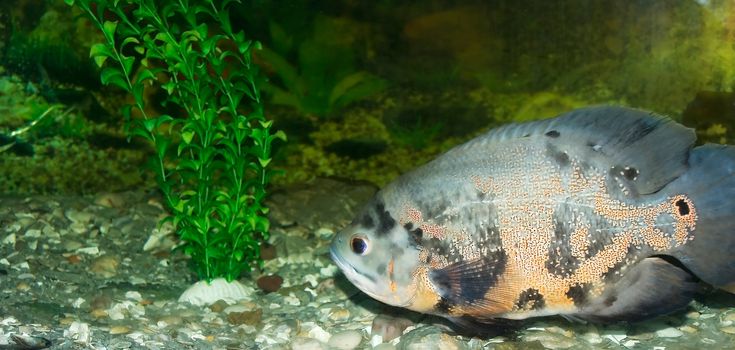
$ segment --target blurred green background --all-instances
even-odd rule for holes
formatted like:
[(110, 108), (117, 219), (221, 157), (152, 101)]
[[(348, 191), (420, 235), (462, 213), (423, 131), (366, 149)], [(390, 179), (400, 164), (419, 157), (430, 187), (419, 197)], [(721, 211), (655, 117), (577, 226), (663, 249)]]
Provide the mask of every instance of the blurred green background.
[[(265, 46), (254, 58), (267, 77), (260, 84), (266, 98), (266, 115), (289, 135), (289, 142), (276, 150), (275, 165), (287, 172), (274, 180), (277, 186), (327, 176), (366, 180), (380, 185), (457, 144), (499, 124), (545, 118), (584, 105), (619, 104), (663, 113), (697, 130), (702, 142), (732, 143), (735, 136), (735, 7), (730, 0), (672, 0), (626, 1), (571, 0), (550, 2), (541, 0), (453, 1), (359, 1), (247, 0), (232, 8), (232, 24)], [(125, 136), (120, 107), (131, 100), (122, 92), (99, 84), (99, 73), (88, 55), (90, 46), (102, 40), (98, 31), (61, 0), (4, 0), (0, 6), (0, 192), (15, 194), (46, 193), (84, 193), (156, 188), (144, 165), (152, 153), (146, 144)], [(160, 104), (161, 95), (153, 92), (147, 97), (152, 113), (177, 113)]]

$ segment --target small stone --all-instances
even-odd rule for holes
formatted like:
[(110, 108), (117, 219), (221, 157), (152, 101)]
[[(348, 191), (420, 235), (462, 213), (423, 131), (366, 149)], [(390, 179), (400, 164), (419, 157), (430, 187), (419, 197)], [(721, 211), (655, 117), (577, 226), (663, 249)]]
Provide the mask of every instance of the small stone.
[(327, 239), (331, 238), (334, 234), (334, 231), (329, 228), (323, 227), (316, 230), (315, 233), (316, 236), (323, 239)]
[(182, 323), (183, 321), (182, 317), (175, 315), (164, 315), (158, 319), (158, 324), (163, 323), (163, 326), (174, 325), (178, 325)]
[(303, 337), (296, 337), (291, 344), (291, 350), (321, 350), (326, 348), (322, 343), (315, 339)]
[(90, 303), (90, 306), (94, 309), (105, 309), (109, 308), (112, 304), (112, 300), (110, 296), (105, 294), (101, 294), (94, 297)]
[(243, 324), (253, 326), (260, 324), (262, 317), (262, 309), (258, 309), (254, 311), (235, 312), (227, 313), (227, 319), (230, 324), (237, 325), (241, 325)]
[(731, 321), (735, 322), (735, 312), (731, 312), (726, 315), (723, 320), (726, 321)]
[(125, 201), (121, 194), (113, 193), (106, 193), (98, 195), (94, 200), (94, 203), (97, 205), (110, 208), (121, 208), (125, 205)]
[(222, 311), (226, 314), (227, 314), (235, 312), (239, 312), (252, 311), (257, 308), (255, 307), (249, 307), (245, 305), (239, 304), (234, 304), (236, 305), (226, 306)]
[(283, 278), (277, 275), (270, 275), (266, 276), (263, 276), (257, 279), (257, 286), (262, 290), (267, 293), (275, 292), (280, 288), (283, 282)]
[(95, 308), (97, 309), (93, 309), (90, 313), (94, 318), (104, 318), (108, 317), (108, 314), (106, 310), (105, 309), (101, 309)]
[(71, 252), (77, 251), (79, 249), (83, 247), (83, 244), (77, 241), (69, 239), (70, 240), (65, 240), (63, 244), (62, 245), (64, 250)]
[(117, 269), (120, 263), (118, 258), (114, 256), (110, 255), (102, 255), (102, 256), (95, 258), (91, 265), (90, 270), (93, 273), (101, 277), (106, 278), (111, 278), (117, 274)]
[(598, 333), (594, 332), (587, 332), (581, 335), (582, 339), (591, 344), (599, 344), (602, 342), (602, 338)]
[(41, 237), (41, 231), (37, 229), (30, 229), (26, 231), (24, 235), (25, 238), (37, 238)]
[(336, 322), (348, 320), (350, 316), (350, 313), (348, 309), (342, 308), (336, 308), (331, 310), (328, 317), (331, 320)]
[(690, 319), (698, 319), (700, 317), (700, 313), (696, 311), (690, 311), (692, 312), (688, 312), (685, 316)]
[(396, 348), (395, 346), (390, 343), (383, 343), (381, 344), (376, 345), (378, 346), (373, 347), (373, 350), (395, 350)]
[(381, 335), (384, 342), (389, 342), (401, 336), (406, 328), (414, 324), (411, 320), (399, 317), (394, 317), (384, 314), (378, 314), (373, 320), (371, 328), (371, 335)]
[(129, 300), (132, 300), (137, 302), (141, 302), (142, 300), (142, 296), (139, 292), (135, 291), (129, 291), (125, 293), (125, 298)]
[(720, 329), (723, 332), (729, 334), (735, 334), (735, 326), (728, 326)]
[(26, 292), (30, 290), (31, 288), (29, 284), (25, 282), (20, 282), (16, 285), (16, 289), (22, 292)]
[(126, 334), (130, 332), (131, 330), (129, 327), (125, 326), (114, 326), (110, 328), (109, 334), (113, 335), (122, 334)]
[(260, 253), (260, 257), (264, 260), (272, 260), (276, 258), (277, 254), (276, 247), (272, 245), (266, 243), (261, 246)]
[(362, 341), (362, 333), (358, 331), (354, 330), (348, 330), (332, 335), (329, 340), (327, 344), (331, 347), (341, 350), (350, 350), (354, 349), (358, 347)]
[(316, 339), (322, 342), (327, 342), (331, 339), (331, 334), (316, 324), (315, 326), (308, 331), (308, 336), (312, 338)]
[(683, 335), (683, 332), (673, 327), (669, 327), (664, 329), (658, 330), (655, 332), (656, 336), (663, 338), (672, 338), (679, 337)]
[(693, 334), (697, 332), (698, 331), (696, 328), (686, 325), (681, 327), (680, 326), (680, 330), (686, 333)]
[(223, 300), (219, 300), (209, 306), (210, 310), (213, 312), (217, 313), (221, 312), (227, 308), (228, 306), (228, 304)]
[(65, 212), (65, 217), (74, 223), (81, 223), (85, 224), (89, 222), (90, 222), (93, 217), (94, 216), (90, 213), (76, 210), (70, 209)]

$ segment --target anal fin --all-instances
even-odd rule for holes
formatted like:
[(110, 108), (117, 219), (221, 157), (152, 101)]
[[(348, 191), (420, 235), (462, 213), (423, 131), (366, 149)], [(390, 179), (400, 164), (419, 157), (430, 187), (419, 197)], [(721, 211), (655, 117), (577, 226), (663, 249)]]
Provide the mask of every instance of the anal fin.
[(648, 257), (632, 267), (614, 284), (606, 287), (605, 291), (599, 296), (588, 300), (579, 312), (571, 315), (572, 316), (595, 322), (638, 321), (670, 313), (683, 308), (689, 303), (701, 287), (698, 280), (690, 273), (673, 263), (661, 257)]

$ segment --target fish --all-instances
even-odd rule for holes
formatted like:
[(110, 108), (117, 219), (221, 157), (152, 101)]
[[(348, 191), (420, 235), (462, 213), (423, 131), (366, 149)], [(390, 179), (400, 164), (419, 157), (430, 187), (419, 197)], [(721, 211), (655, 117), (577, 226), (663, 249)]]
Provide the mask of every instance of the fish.
[(603, 323), (640, 321), (682, 310), (698, 294), (713, 288), (735, 292), (735, 146), (707, 144), (696, 146), (696, 132), (668, 118), (645, 110), (603, 105), (577, 109), (551, 119), (501, 126), (452, 149), (428, 163), (398, 177), (375, 194), (349, 225), (334, 235), (329, 254), (346, 278), (364, 293), (385, 304), (446, 318), (460, 326), (484, 329), (502, 321), (518, 322), (533, 317), (560, 316), (577, 321)]

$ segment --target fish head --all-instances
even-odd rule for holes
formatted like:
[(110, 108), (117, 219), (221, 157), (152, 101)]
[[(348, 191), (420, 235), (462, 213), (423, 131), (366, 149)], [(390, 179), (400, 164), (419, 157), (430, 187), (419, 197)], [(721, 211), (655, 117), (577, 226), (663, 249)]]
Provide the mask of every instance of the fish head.
[(419, 264), (419, 248), (412, 242), (407, 228), (403, 227), (380, 200), (373, 200), (356, 218), (349, 226), (337, 233), (333, 239), (330, 251), (333, 260), (348, 279), (358, 288), (373, 298), (390, 305), (402, 307), (410, 305), (416, 293), (415, 288), (415, 272)]

